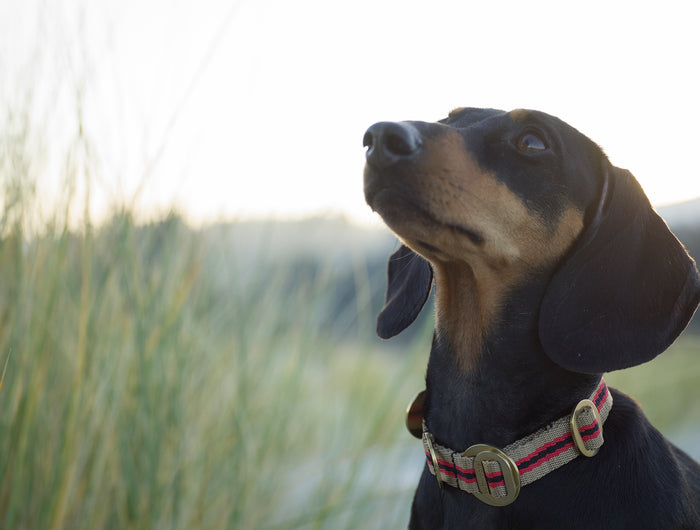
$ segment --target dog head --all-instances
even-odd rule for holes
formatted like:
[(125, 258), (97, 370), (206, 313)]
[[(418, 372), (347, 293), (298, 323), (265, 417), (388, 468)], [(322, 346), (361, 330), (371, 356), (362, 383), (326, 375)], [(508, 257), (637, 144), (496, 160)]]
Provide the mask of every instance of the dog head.
[(544, 274), (548, 281), (539, 305), (538, 333), (545, 352), (557, 364), (572, 371), (595, 373), (623, 368), (648, 361), (668, 347), (688, 323), (700, 299), (700, 281), (695, 264), (650, 205), (639, 184), (629, 172), (612, 166), (596, 143), (562, 121), (541, 112), (518, 110), (509, 113), (488, 109), (457, 109), (441, 122), (377, 123), (368, 129), (363, 142), (368, 149), (364, 188), (366, 200), (404, 244), (390, 260), (387, 300), (378, 320), (378, 335), (387, 338), (401, 332), (418, 316), (432, 285), (432, 272), (456, 263), (466, 267), (474, 280), (482, 310), (496, 316), (512, 289)]

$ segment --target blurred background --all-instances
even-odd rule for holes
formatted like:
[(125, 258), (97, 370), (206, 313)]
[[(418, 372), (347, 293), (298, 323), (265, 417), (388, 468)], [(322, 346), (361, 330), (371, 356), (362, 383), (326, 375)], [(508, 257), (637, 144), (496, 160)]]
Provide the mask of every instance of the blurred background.
[[(363, 201), (363, 132), (376, 120), (440, 120), (454, 107), (535, 108), (562, 118), (602, 145), (614, 164), (632, 170), (654, 204), (694, 257), (700, 257), (700, 171), (697, 164), (700, 74), (696, 66), (700, 41), (692, 2), (563, 2), (360, 0), (354, 2), (257, 0), (3, 1), (0, 6), (0, 370), (0, 528), (405, 528), (411, 499), (423, 462), (420, 446), (403, 428), (404, 406), (422, 386), (432, 327), (430, 311), (403, 337), (382, 343), (374, 335), (374, 319), (383, 299), (385, 262), (397, 243)], [(607, 376), (608, 382), (634, 395), (659, 429), (696, 458), (700, 458), (700, 325), (697, 318), (671, 350), (649, 364)]]

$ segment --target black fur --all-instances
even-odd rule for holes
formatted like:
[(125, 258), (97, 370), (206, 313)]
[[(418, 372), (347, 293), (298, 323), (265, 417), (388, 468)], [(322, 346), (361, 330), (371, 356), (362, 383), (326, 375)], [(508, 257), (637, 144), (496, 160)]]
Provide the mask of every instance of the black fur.
[(388, 264), (388, 281), (385, 304), (377, 320), (377, 333), (380, 338), (387, 339), (393, 337), (410, 325), (417, 318), (429, 295), (432, 282), (432, 270), (426, 261), (403, 245), (390, 257)]
[[(509, 187), (527, 207), (555, 226), (567, 201), (585, 213), (585, 228), (574, 245), (558, 262), (532, 270), (526, 280), (511, 288), (496, 319), (486, 329), (477, 367), (468, 371), (459, 365), (457, 352), (438, 328), (433, 340), (426, 378), (425, 419), (439, 443), (459, 451), (479, 442), (503, 447), (566, 414), (595, 388), (601, 373), (646, 362), (668, 347), (688, 323), (700, 299), (700, 280), (695, 264), (652, 208), (632, 174), (612, 166), (599, 148), (585, 136), (556, 118), (531, 111), (526, 119), (513, 120), (507, 112), (464, 108), (438, 124), (410, 123), (425, 139), (450, 126), (464, 137), (464, 147), (479, 161), (479, 165)], [(668, 441), (650, 424), (633, 399), (613, 389), (614, 405), (604, 427), (604, 445), (594, 458), (580, 457), (522, 489), (516, 502), (506, 507), (490, 507), (468, 493), (449, 487), (441, 488), (425, 466), (414, 500), (409, 528), (700, 528), (700, 466)], [(378, 319), (379, 336), (392, 337), (413, 322), (428, 297), (433, 281), (430, 263), (404, 245), (390, 259), (387, 302)], [(370, 206), (379, 184), (405, 173), (422, 155), (422, 141), (413, 131), (410, 145), (389, 162), (385, 155), (378, 177), (369, 152), (365, 188)], [(528, 156), (513, 148), (513, 141), (531, 128), (545, 139), (548, 150)], [(376, 137), (364, 142), (377, 150)]]

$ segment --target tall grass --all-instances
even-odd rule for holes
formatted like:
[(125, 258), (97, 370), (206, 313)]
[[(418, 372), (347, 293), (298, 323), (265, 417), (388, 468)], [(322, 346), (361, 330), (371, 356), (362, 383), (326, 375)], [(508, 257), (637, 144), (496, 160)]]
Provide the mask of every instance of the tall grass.
[[(428, 336), (399, 357), (379, 353), (371, 333), (373, 320), (362, 255), (355, 256), (354, 274), (362, 295), (335, 320), (360, 321), (366, 340), (348, 343), (319, 324), (328, 321), (336, 267), (331, 259), (311, 275), (300, 275), (276, 254), (264, 232), (253, 247), (236, 225), (195, 231), (172, 213), (145, 225), (131, 206), (115, 206), (112, 215), (96, 225), (91, 218), (90, 190), (95, 181), (98, 153), (83, 125), (81, 91), (77, 89), (76, 118), (65, 154), (52, 149), (24, 105), (0, 109), (0, 363), (6, 369), (0, 390), (0, 529), (134, 528), (382, 528), (405, 525), (415, 477), (387, 470), (404, 470), (402, 448), (416, 448), (401, 426), (404, 402), (421, 386)], [(54, 198), (41, 193), (40, 175), (58, 161), (64, 185)], [(408, 450), (416, 471), (420, 471), (421, 451)]]
[[(403, 402), (421, 385), (425, 343), (399, 358), (378, 354), (370, 341), (354, 345), (339, 343), (321, 330), (313, 316), (326, 310), (330, 271), (300, 282), (282, 267), (262, 267), (265, 256), (241, 255), (236, 246), (235, 227), (205, 233), (190, 229), (175, 216), (147, 226), (137, 226), (129, 211), (121, 211), (100, 229), (87, 223), (78, 230), (46, 226), (38, 233), (27, 235), (19, 222), (5, 228), (0, 245), (0, 360), (10, 359), (0, 394), (0, 526), (6, 528), (315, 528), (403, 526), (413, 485), (399, 476), (387, 478), (382, 468), (403, 470), (395, 448), (410, 442), (401, 427)], [(419, 471), (421, 454), (411, 451)]]

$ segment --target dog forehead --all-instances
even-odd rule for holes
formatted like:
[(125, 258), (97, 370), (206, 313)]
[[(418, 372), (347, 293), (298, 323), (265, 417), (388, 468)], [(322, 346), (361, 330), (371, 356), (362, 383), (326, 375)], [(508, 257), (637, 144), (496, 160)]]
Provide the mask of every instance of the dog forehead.
[(494, 131), (498, 131), (506, 134), (511, 127), (519, 131), (524, 127), (531, 125), (543, 127), (552, 132), (566, 131), (578, 134), (581, 134), (558, 118), (541, 111), (521, 108), (509, 111), (488, 108), (458, 107), (451, 111), (447, 117), (439, 122), (458, 128), (471, 128), (473, 133), (480, 134), (487, 134)]

